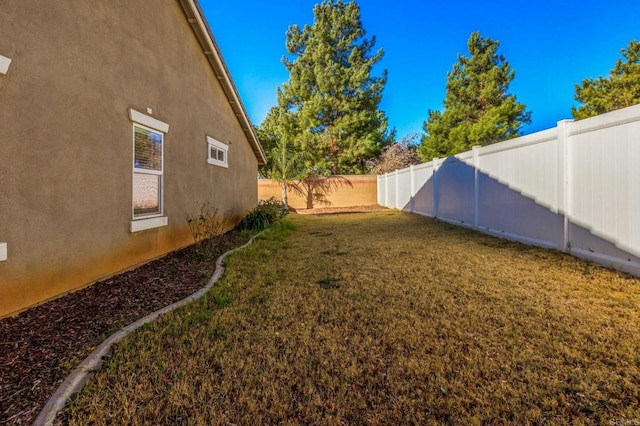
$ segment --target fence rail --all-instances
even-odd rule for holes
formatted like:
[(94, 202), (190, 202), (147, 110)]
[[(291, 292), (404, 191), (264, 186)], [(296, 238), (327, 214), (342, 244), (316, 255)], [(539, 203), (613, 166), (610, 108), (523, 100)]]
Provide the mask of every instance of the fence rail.
[(576, 122), (569, 120), (559, 121), (557, 127), (485, 147), (474, 147), (471, 151), (378, 176), (378, 203), (384, 206), (420, 214), (524, 243), (556, 249), (640, 276), (640, 105), (631, 107)]

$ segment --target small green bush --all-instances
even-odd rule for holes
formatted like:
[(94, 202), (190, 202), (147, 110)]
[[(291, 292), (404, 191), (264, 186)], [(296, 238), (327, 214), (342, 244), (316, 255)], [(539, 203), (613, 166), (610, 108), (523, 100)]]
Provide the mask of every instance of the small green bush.
[(288, 212), (282, 208), (282, 203), (273, 197), (267, 200), (260, 200), (257, 206), (244, 217), (241, 223), (241, 228), (257, 231), (263, 230), (280, 221)]

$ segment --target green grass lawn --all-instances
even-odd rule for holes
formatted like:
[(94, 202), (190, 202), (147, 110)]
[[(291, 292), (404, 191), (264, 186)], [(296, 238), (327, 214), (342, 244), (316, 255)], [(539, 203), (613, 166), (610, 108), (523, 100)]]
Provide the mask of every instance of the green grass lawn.
[(552, 251), (507, 242), (433, 220), (393, 211), (375, 213), (319, 216), (292, 216), (257, 239), (251, 247), (228, 258), (225, 277), (206, 298), (145, 328), (116, 349), (113, 357), (64, 413), (62, 421), (74, 424), (338, 424), (640, 424), (640, 281)]

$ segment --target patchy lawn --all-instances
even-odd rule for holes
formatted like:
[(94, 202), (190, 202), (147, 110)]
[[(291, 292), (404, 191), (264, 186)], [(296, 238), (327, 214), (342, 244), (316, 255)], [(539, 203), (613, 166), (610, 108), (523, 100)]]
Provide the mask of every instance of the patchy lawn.
[(252, 246), (228, 259), (226, 276), (206, 298), (145, 328), (117, 348), (114, 355), (61, 417), (65, 424), (277, 424), (428, 424), (432, 423), (491, 424), (640, 424), (640, 281), (555, 252), (512, 243), (409, 214), (388, 211), (371, 213), (327, 216), (292, 216), (257, 240)]

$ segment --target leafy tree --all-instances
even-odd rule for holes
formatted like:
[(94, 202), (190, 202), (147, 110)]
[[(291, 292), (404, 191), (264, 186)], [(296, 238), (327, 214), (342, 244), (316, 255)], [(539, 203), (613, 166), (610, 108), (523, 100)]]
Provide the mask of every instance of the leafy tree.
[(349, 181), (337, 175), (323, 176), (319, 175), (313, 167), (309, 167), (306, 163), (314, 164), (308, 153), (295, 147), (291, 141), (296, 137), (297, 124), (292, 113), (285, 108), (277, 106), (271, 108), (261, 126), (256, 129), (267, 154), (267, 165), (260, 170), (261, 174), (274, 180), (281, 184), (283, 210), (288, 207), (288, 189), (306, 199), (307, 208), (312, 208), (317, 204), (327, 204), (327, 194), (344, 185), (351, 185)]
[(296, 145), (293, 141), (296, 138), (297, 130), (296, 122), (293, 116), (286, 108), (276, 105), (270, 109), (264, 120), (260, 125), (255, 127), (256, 132), (263, 147), (267, 158), (267, 164), (260, 168), (260, 174), (270, 179), (272, 171), (272, 152), (283, 138), (288, 142), (289, 149), (295, 149)]
[(416, 151), (416, 147), (414, 142), (417, 138), (419, 134), (414, 134), (404, 137), (399, 141), (387, 146), (379, 157), (371, 160), (367, 164), (371, 174), (383, 174), (414, 165), (420, 164), (420, 159)]
[(271, 179), (281, 184), (282, 204), (283, 211), (288, 208), (288, 204), (287, 187), (296, 187), (296, 180), (305, 179), (304, 161), (305, 157), (303, 152), (297, 151), (284, 139), (280, 139), (271, 152)]
[[(286, 33), (286, 47), (290, 58), (283, 58), (283, 62), (290, 74), (290, 79), (278, 91), (278, 109), (284, 109), (296, 125), (289, 127), (293, 134), (290, 141), (297, 150), (308, 153), (307, 165), (317, 174), (364, 173), (366, 160), (379, 154), (386, 141), (387, 121), (385, 114), (378, 108), (387, 78), (386, 69), (379, 78), (371, 75), (373, 67), (383, 56), (382, 49), (374, 53), (375, 37), (367, 40), (361, 20), (359, 7), (355, 1), (326, 0), (314, 7), (314, 23), (301, 28), (297, 25), (290, 26)], [(274, 113), (274, 118), (283, 117)], [(274, 122), (279, 126), (277, 118)]]
[(307, 156), (303, 151), (297, 150), (292, 142), (295, 134), (296, 124), (290, 112), (280, 107), (273, 107), (269, 112), (262, 125), (257, 129), (259, 137), (264, 146), (267, 153), (267, 165), (261, 169), (261, 173), (277, 182), (281, 185), (282, 201), (282, 206), (285, 211), (288, 207), (287, 188), (297, 188), (296, 181), (306, 178), (309, 174), (305, 164)]
[(530, 123), (531, 112), (525, 111), (526, 106), (516, 101), (516, 96), (508, 93), (508, 86), (516, 75), (503, 55), (497, 54), (499, 42), (481, 36), (479, 32), (473, 32), (468, 41), (469, 57), (458, 55), (457, 62), (448, 74), (443, 112), (430, 110), (423, 127), (426, 133), (417, 152), (425, 162), (435, 157), (444, 157), (466, 151), (475, 145), (486, 145), (519, 136), (522, 125)]
[(581, 85), (575, 85), (575, 99), (584, 105), (577, 108), (572, 106), (572, 114), (575, 119), (582, 119), (640, 103), (640, 42), (634, 40), (630, 42), (626, 49), (621, 49), (623, 58), (618, 59), (608, 78), (599, 77), (595, 79), (586, 78)]

